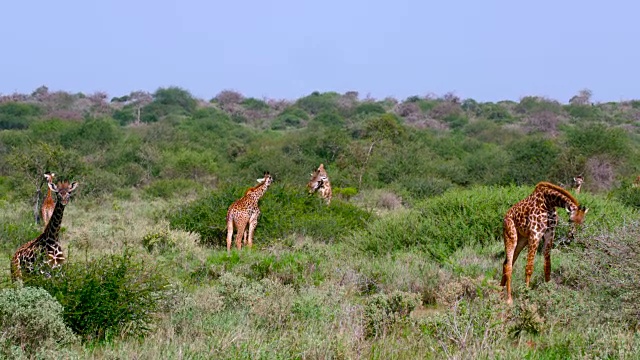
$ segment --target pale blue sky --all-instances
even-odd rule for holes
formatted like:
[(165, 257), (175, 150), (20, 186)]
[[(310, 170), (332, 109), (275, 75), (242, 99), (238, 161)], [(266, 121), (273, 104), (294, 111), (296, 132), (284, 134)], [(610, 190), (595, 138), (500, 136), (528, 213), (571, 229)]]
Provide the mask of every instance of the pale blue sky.
[(355, 91), (380, 99), (387, 96), (403, 99), (412, 95), (455, 93), (461, 97), (482, 101), (515, 100), (528, 95), (546, 96), (564, 102), (583, 88), (592, 89), (596, 101), (616, 101), (640, 98), (640, 2), (612, 0), (606, 2), (567, 0), (518, 1), (336, 0), (310, 1), (300, 0), (216, 1), (194, 0), (113, 0), (107, 1), (75, 0), (57, 1), (33, 0), (29, 1), (4, 1), (0, 7), (0, 32), (2, 36), (0, 58), (0, 93), (29, 93), (40, 85), (71, 92), (105, 91), (111, 96), (120, 96), (135, 90), (155, 91), (158, 87), (181, 86), (199, 98), (210, 99), (223, 89), (233, 89), (247, 96), (295, 99), (315, 91)]

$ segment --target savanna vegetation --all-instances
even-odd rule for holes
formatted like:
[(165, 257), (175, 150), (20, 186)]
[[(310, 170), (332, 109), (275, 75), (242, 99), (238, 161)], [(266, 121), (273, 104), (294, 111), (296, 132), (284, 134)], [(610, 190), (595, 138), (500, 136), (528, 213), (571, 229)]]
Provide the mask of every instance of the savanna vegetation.
[[(633, 181), (640, 172), (640, 101), (592, 103), (590, 91), (584, 89), (566, 103), (534, 96), (493, 103), (458, 98), (453, 94), (380, 99), (361, 98), (358, 93), (315, 92), (294, 101), (249, 98), (227, 89), (206, 102), (177, 87), (160, 88), (153, 93), (138, 91), (109, 99), (106, 94), (54, 92), (43, 86), (31, 93), (0, 96), (0, 270), (0, 343), (0, 358), (185, 359), (439, 359), (444, 358), (499, 359), (636, 358), (640, 352), (640, 190)], [(506, 306), (499, 285), (503, 263), (502, 218), (509, 207), (529, 194), (538, 181), (551, 181), (570, 189), (577, 174), (586, 179), (577, 200), (591, 209), (572, 242), (567, 242), (568, 217), (562, 212), (552, 255), (552, 282), (544, 283), (541, 258), (537, 259), (530, 290), (524, 287), (524, 259), (514, 264), (514, 305)], [(8, 261), (18, 247), (43, 231), (34, 211), (42, 199), (44, 171), (56, 172), (58, 178), (79, 181), (80, 187), (65, 210), (61, 238), (68, 262), (48, 276), (34, 275), (12, 284)], [(252, 248), (226, 253), (225, 210), (267, 170), (275, 180), (259, 204), (262, 212)], [(324, 162), (335, 193), (330, 206), (304, 190), (309, 174)]]

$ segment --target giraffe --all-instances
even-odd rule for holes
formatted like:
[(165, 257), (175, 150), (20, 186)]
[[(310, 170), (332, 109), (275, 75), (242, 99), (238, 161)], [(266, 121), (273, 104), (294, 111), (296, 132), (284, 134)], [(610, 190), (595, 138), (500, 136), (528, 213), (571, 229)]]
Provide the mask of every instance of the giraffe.
[(574, 185), (573, 189), (575, 194), (580, 194), (581, 188), (582, 184), (583, 186), (584, 179), (582, 175), (579, 175), (573, 178), (574, 184)]
[(638, 175), (635, 179), (632, 184), (632, 187), (640, 187), (640, 175)]
[[(52, 192), (50, 188), (48, 188), (47, 194), (43, 202), (41, 210), (43, 223), (45, 227), (49, 221), (53, 212), (55, 207), (55, 203), (52, 197)], [(54, 182), (55, 173), (45, 172), (44, 176), (48, 185)]]
[(331, 184), (329, 180), (328, 176), (323, 164), (321, 163), (317, 170), (316, 170), (311, 174), (311, 178), (307, 185), (308, 190), (309, 194), (313, 194), (319, 190), (320, 197), (324, 199), (328, 205), (330, 205), (332, 194)]
[(48, 188), (56, 194), (57, 199), (53, 213), (50, 220), (46, 225), (42, 234), (36, 238), (22, 245), (15, 253), (11, 260), (11, 272), (12, 280), (22, 278), (22, 269), (28, 273), (33, 272), (37, 261), (41, 260), (48, 264), (52, 269), (60, 266), (64, 263), (65, 259), (62, 247), (59, 241), (59, 232), (65, 207), (68, 203), (73, 192), (77, 189), (78, 183), (74, 181), (71, 183), (64, 181), (57, 184), (50, 182)]
[[(252, 247), (253, 235), (258, 222), (260, 211), (257, 203), (264, 194), (273, 180), (269, 172), (265, 172), (263, 178), (257, 180), (259, 184), (253, 187), (248, 189), (243, 197), (231, 204), (228, 210), (226, 219), (227, 223), (227, 251), (230, 252), (234, 227), (235, 225), (237, 231), (236, 240), (237, 249), (240, 250), (242, 245), (241, 242), (242, 237), (244, 242), (250, 249)], [(249, 225), (247, 231), (247, 224)]]
[(552, 247), (558, 218), (556, 207), (564, 207), (569, 214), (569, 221), (581, 225), (588, 210), (584, 206), (580, 206), (577, 200), (567, 191), (561, 187), (547, 182), (540, 182), (536, 186), (534, 191), (529, 196), (512, 206), (505, 215), (503, 233), (506, 257), (504, 262), (501, 286), (506, 286), (507, 303), (512, 304), (511, 284), (512, 267), (521, 251), (525, 246), (529, 246), (525, 274), (525, 283), (529, 286), (533, 268), (534, 258), (540, 241), (544, 236), (544, 267), (545, 281), (550, 281), (550, 251)]

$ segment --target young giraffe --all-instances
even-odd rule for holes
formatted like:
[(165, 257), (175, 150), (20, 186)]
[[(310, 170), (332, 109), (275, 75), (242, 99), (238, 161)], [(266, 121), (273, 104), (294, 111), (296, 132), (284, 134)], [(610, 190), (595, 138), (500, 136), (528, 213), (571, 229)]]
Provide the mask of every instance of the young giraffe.
[[(41, 210), (43, 223), (45, 228), (51, 217), (55, 207), (55, 203), (52, 197), (52, 192), (50, 188), (48, 188), (47, 194), (43, 202)], [(55, 173), (45, 172), (44, 176), (48, 184), (52, 184), (54, 181)]]
[(326, 171), (323, 164), (321, 163), (317, 170), (316, 170), (311, 174), (311, 178), (307, 185), (308, 190), (311, 195), (319, 190), (321, 191), (319, 193), (321, 198), (325, 199), (328, 206), (331, 202), (332, 194), (331, 184)]
[(512, 267), (521, 251), (525, 246), (529, 246), (525, 274), (525, 283), (529, 286), (536, 251), (541, 239), (545, 239), (543, 250), (545, 263), (544, 267), (545, 281), (550, 281), (550, 253), (553, 243), (553, 239), (558, 218), (557, 216), (556, 207), (564, 207), (569, 213), (570, 222), (581, 224), (588, 210), (579, 204), (577, 200), (568, 192), (559, 186), (546, 182), (539, 182), (532, 193), (509, 209), (505, 216), (503, 233), (506, 257), (504, 262), (501, 286), (506, 286), (507, 303), (512, 304), (511, 284)]
[(64, 209), (68, 203), (71, 196), (78, 186), (78, 182), (71, 182), (65, 181), (59, 182), (57, 186), (53, 183), (48, 183), (48, 187), (56, 194), (57, 199), (53, 213), (42, 234), (36, 238), (22, 245), (15, 253), (11, 261), (11, 271), (12, 281), (21, 278), (23, 269), (27, 273), (33, 272), (37, 261), (43, 261), (53, 268), (61, 266), (65, 260), (62, 247), (59, 241), (59, 232), (61, 225)]
[[(252, 247), (253, 237), (260, 213), (258, 206), (258, 202), (264, 194), (273, 180), (269, 172), (265, 172), (264, 177), (257, 180), (259, 184), (247, 190), (244, 196), (230, 205), (226, 218), (227, 224), (227, 249), (230, 253), (234, 226), (237, 230), (236, 241), (237, 250), (241, 250), (241, 240), (244, 236), (244, 243), (250, 248)], [(249, 225), (247, 233), (247, 225)]]
[(583, 184), (584, 180), (583, 176), (579, 175), (573, 178), (574, 183), (574, 187), (573, 189), (575, 194), (580, 194), (581, 188), (581, 187)]

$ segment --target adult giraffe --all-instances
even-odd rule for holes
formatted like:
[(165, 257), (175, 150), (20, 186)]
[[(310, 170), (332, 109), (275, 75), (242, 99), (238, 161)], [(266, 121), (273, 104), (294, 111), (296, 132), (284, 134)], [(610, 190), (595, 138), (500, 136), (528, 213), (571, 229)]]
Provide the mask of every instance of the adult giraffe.
[(564, 207), (569, 214), (569, 221), (581, 225), (588, 210), (579, 204), (577, 200), (567, 191), (561, 187), (547, 182), (541, 182), (536, 185), (534, 192), (510, 208), (505, 216), (503, 233), (506, 257), (503, 266), (503, 274), (501, 282), (501, 287), (506, 285), (507, 303), (512, 304), (511, 283), (512, 267), (521, 251), (525, 246), (529, 246), (525, 274), (525, 283), (529, 286), (533, 268), (534, 260), (537, 248), (541, 239), (545, 239), (543, 250), (545, 262), (544, 267), (545, 281), (550, 281), (550, 251), (552, 247), (555, 230), (558, 221), (556, 207)]

